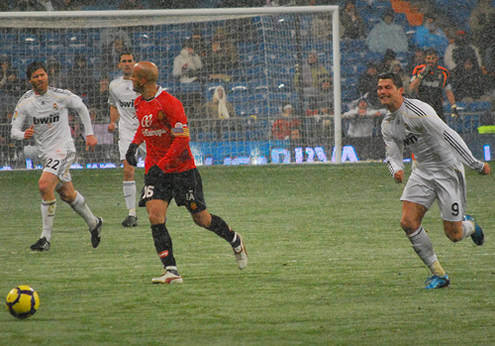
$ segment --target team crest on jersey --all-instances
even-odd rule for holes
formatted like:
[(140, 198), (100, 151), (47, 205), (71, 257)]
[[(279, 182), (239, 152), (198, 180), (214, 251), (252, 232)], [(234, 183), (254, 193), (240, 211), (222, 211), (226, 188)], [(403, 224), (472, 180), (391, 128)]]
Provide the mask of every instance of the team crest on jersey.
[(165, 116), (163, 111), (159, 111), (157, 115), (157, 119), (161, 121), (162, 119), (163, 121), (164, 116)]
[(53, 109), (54, 111), (58, 111), (59, 109), (59, 105), (58, 107), (57, 103), (54, 103), (53, 105)]
[(13, 118), (17, 118), (18, 114), (18, 113), (16, 110), (13, 115)]

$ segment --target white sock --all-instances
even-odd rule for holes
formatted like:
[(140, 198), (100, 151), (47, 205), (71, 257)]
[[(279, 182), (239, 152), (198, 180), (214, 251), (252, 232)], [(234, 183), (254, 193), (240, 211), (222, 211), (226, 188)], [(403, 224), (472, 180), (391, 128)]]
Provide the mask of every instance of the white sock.
[(74, 211), (82, 217), (85, 221), (90, 229), (94, 229), (98, 223), (98, 219), (96, 217), (89, 208), (85, 201), (84, 197), (77, 191), (76, 192), (76, 197), (72, 203), (70, 203), (70, 205)]
[(462, 239), (463, 239), (469, 236), (474, 233), (475, 229), (475, 227), (474, 222), (470, 221), (463, 221), (462, 224), (463, 235)]
[(45, 201), (41, 200), (41, 210), (43, 229), (40, 238), (46, 237), (47, 241), (51, 241), (51, 233), (53, 226), (56, 208), (56, 200), (49, 201)]
[(422, 226), (420, 226), (417, 230), (408, 236), (408, 237), (412, 244), (413, 248), (418, 255), (427, 267), (429, 267), (438, 260), (434, 252), (433, 245), (430, 238)]
[(135, 181), (124, 181), (123, 184), (123, 189), (126, 206), (129, 212), (129, 215), (134, 216), (136, 216), (136, 185)]

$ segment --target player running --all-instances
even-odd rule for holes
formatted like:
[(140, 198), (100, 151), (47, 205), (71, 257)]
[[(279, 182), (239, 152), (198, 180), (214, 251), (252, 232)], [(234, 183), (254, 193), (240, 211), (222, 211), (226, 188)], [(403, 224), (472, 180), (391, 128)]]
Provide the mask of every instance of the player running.
[(141, 143), (146, 142), (147, 148), (147, 154), (145, 162), (145, 177), (143, 193), (139, 205), (146, 207), (150, 221), (152, 234), (156, 250), (164, 266), (165, 270), (162, 276), (152, 279), (152, 283), (182, 283), (182, 278), (177, 271), (172, 245), (172, 240), (165, 224), (167, 210), (171, 200), (175, 199), (177, 205), (186, 207), (197, 225), (213, 232), (228, 242), (232, 246), (239, 269), (244, 269), (248, 262), (247, 252), (240, 234), (233, 231), (221, 217), (209, 213), (206, 208), (200, 174), (195, 165), (194, 159), (189, 146), (189, 130), (183, 106), (179, 100), (165, 91), (157, 85), (158, 71), (157, 66), (150, 62), (140, 62), (134, 65), (131, 79), (133, 84), (134, 90), (141, 94), (135, 101), (136, 114), (139, 120), (139, 128), (127, 152), (126, 158), (129, 164), (136, 166), (136, 150)]
[[(109, 92), (110, 116), (111, 120), (108, 126), (108, 132), (115, 132), (117, 120), (119, 125), (119, 145), (120, 159), (123, 163), (124, 172), (123, 183), (123, 190), (126, 206), (128, 210), (128, 216), (122, 221), (122, 226), (127, 227), (137, 227), (136, 196), (135, 167), (128, 164), (125, 155), (128, 148), (135, 134), (139, 124), (134, 107), (134, 101), (138, 94), (133, 90), (131, 81), (132, 69), (135, 63), (134, 55), (130, 52), (126, 51), (119, 55), (119, 62), (118, 66), (122, 72), (122, 76), (115, 79), (110, 83)], [(141, 144), (140, 150), (143, 157), (146, 152), (145, 144)]]
[(388, 167), (396, 183), (401, 183), (404, 179), (403, 148), (408, 147), (415, 156), (416, 161), (401, 197), (402, 207), (401, 226), (411, 242), (414, 250), (431, 271), (432, 275), (426, 281), (426, 289), (446, 288), (450, 282), (448, 276), (436, 257), (431, 240), (422, 225), (423, 218), (436, 199), (440, 209), (445, 234), (451, 241), (456, 242), (470, 236), (476, 245), (481, 246), (484, 241), (483, 231), (470, 215), (465, 215), (466, 201), (466, 183), (463, 163), (484, 176), (490, 173), (489, 165), (476, 159), (460, 136), (439, 118), (434, 109), (426, 103), (416, 99), (403, 98), (404, 91), (401, 78), (395, 73), (380, 74), (377, 89), (379, 100), (389, 111), (382, 123), (382, 134), (386, 147), (386, 158)]
[[(40, 154), (41, 159), (44, 163), (44, 168), (39, 181), (39, 189), (41, 196), (41, 209), (43, 229), (39, 240), (30, 247), (34, 251), (45, 251), (50, 249), (52, 228), (56, 209), (56, 203), (55, 190), (59, 194), (62, 200), (70, 205), (74, 211), (84, 219), (89, 228), (93, 249), (99, 245), (101, 238), (101, 231), (103, 220), (93, 214), (86, 203), (85, 199), (73, 186), (69, 170), (76, 157), (76, 150), (71, 135), (68, 119), (68, 109), (74, 109), (78, 114), (84, 126), (86, 141), (86, 150), (93, 149), (97, 143), (92, 127), (88, 110), (79, 97), (68, 90), (59, 89), (48, 86), (48, 76), (45, 66), (42, 62), (33, 62), (27, 66), (26, 75), (33, 88), (21, 97), (16, 107), (12, 122), (12, 138), (21, 140), (33, 138)], [(30, 127), (23, 132), (25, 122)]]

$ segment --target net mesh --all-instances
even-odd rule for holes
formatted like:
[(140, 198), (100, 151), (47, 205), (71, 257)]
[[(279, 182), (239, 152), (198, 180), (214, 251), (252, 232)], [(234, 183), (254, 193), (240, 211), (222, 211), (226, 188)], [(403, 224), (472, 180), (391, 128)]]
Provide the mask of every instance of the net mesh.
[[(10, 120), (17, 101), (29, 87), (24, 75), (27, 65), (38, 59), (47, 63), (51, 86), (69, 89), (81, 97), (90, 110), (95, 134), (99, 143), (95, 152), (86, 153), (82, 132), (82, 126), (75, 114), (71, 114), (72, 133), (79, 153), (78, 165), (82, 167), (112, 167), (120, 164), (116, 135), (107, 132), (109, 120), (108, 83), (120, 74), (117, 65), (119, 52), (125, 48), (136, 54), (138, 60), (155, 62), (160, 72), (159, 84), (184, 103), (191, 133), (191, 146), (198, 164), (255, 164), (279, 162), (329, 161), (333, 144), (333, 130), (331, 116), (333, 105), (331, 25), (331, 11), (317, 13), (306, 13), (211, 15), (179, 16), (166, 14), (143, 16), (101, 16), (95, 19), (86, 13), (79, 17), (74, 13), (48, 17), (35, 14), (22, 19), (11, 17), (1, 18), (0, 31), (1, 60), (8, 70), (8, 83), (4, 84), (0, 93), (2, 108), (1, 136), (2, 140), (1, 167), (12, 168), (37, 167), (36, 156), (31, 144), (10, 139)], [(314, 85), (305, 80), (303, 66), (309, 54), (314, 54), (322, 67)], [(200, 66), (184, 66), (180, 56), (190, 46), (201, 61)], [(227, 100), (226, 108), (213, 101), (219, 92), (219, 87), (223, 88)], [(290, 116), (282, 118), (284, 111)]]

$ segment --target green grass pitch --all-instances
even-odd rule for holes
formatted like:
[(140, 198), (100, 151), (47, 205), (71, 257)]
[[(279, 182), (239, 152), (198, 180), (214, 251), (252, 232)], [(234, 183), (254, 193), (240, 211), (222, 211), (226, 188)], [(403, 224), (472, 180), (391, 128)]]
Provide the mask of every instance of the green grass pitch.
[[(138, 209), (139, 227), (124, 230), (120, 224), (126, 214), (123, 198), (121, 169), (72, 171), (74, 185), (86, 198), (93, 211), (105, 220), (100, 247), (91, 249), (89, 233), (83, 221), (64, 202), (58, 202), (51, 248), (47, 253), (32, 253), (28, 247), (36, 241), (41, 231), (40, 199), (36, 184), (41, 171), (1, 172), (0, 291), (5, 298), (10, 289), (20, 284), (30, 285), (40, 293), (40, 310), (28, 320), (15, 320), (4, 308), (0, 314), (0, 345), (155, 345), (159, 344), (196, 345), (469, 345), (494, 344), (495, 282), (494, 255), (495, 251), (494, 176), (484, 176), (468, 171), (468, 210), (486, 231), (486, 243), (481, 247), (475, 246), (470, 239), (454, 244), (443, 235), (437, 205), (431, 209), (424, 221), (441, 262), (451, 278), (451, 287), (440, 290), (424, 290), (423, 282), (429, 273), (412, 249), (399, 225), (401, 185), (395, 185), (384, 164), (366, 164), (235, 167), (200, 167), (209, 211), (221, 216), (244, 236), (250, 259), (247, 270), (238, 270), (229, 245), (213, 234), (194, 225), (185, 208), (170, 207), (167, 224), (172, 236), (179, 270), (184, 279), (184, 285), (151, 285), (151, 278), (161, 272), (161, 264), (155, 252), (145, 209)], [(142, 185), (142, 168), (137, 173), (138, 187)]]

